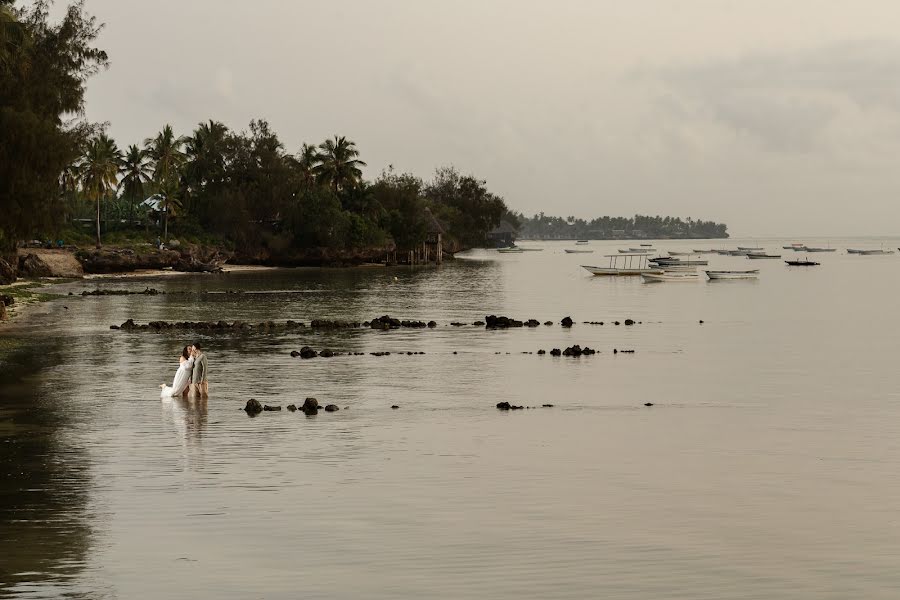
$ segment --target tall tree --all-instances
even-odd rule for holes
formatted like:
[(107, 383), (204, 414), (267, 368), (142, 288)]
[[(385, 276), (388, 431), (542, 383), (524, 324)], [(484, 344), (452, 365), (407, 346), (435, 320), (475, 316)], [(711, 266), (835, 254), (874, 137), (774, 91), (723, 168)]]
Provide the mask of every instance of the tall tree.
[(82, 112), (86, 79), (108, 63), (106, 54), (92, 46), (101, 28), (93, 18), (85, 14), (82, 1), (71, 4), (58, 24), (49, 22), (49, 2), (39, 1), (31, 4), (30, 8), (14, 8), (8, 0), (0, 2), (0, 216), (0, 250), (12, 251), (17, 240), (41, 230), (55, 230), (65, 214), (59, 189), (59, 174), (78, 157), (78, 146), (86, 138), (87, 127), (69, 125), (67, 119)]
[(128, 200), (129, 212), (129, 218), (134, 219), (136, 205), (145, 198), (145, 184), (151, 180), (152, 173), (151, 166), (145, 151), (132, 144), (125, 152), (120, 165), (120, 173), (121, 179), (119, 184), (123, 197)]
[(316, 158), (317, 162), (314, 169), (318, 182), (331, 186), (335, 192), (357, 185), (362, 177), (361, 167), (367, 164), (358, 158), (360, 154), (356, 147), (355, 143), (342, 136), (337, 135), (319, 145), (319, 150)]
[(177, 194), (181, 175), (181, 169), (185, 162), (186, 158), (183, 148), (188, 138), (181, 136), (176, 137), (171, 126), (167, 124), (155, 138), (149, 138), (145, 140), (146, 151), (153, 164), (153, 180), (159, 187), (163, 200), (165, 227), (165, 239), (168, 240), (168, 224), (170, 215), (174, 215), (176, 209), (181, 207), (180, 199), (173, 197)]
[(106, 199), (110, 192), (117, 188), (117, 178), (122, 160), (122, 156), (115, 142), (104, 134), (99, 134), (89, 141), (79, 170), (81, 174), (81, 183), (86, 197), (96, 203), (96, 247), (101, 248), (101, 209), (102, 201)]
[(308, 188), (312, 186), (315, 182), (316, 177), (315, 168), (319, 161), (318, 159), (319, 155), (318, 149), (314, 146), (309, 144), (303, 143), (300, 150), (297, 154), (296, 159), (296, 163), (302, 183)]

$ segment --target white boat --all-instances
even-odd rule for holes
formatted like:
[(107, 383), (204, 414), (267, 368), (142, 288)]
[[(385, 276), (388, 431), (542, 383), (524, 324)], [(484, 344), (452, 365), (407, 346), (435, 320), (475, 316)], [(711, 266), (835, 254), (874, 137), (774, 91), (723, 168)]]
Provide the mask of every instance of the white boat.
[(570, 254), (580, 254), (584, 253), (585, 254), (594, 252), (594, 250), (582, 249), (565, 249), (564, 252)]
[(731, 270), (727, 271), (715, 270), (708, 270), (704, 272), (710, 280), (723, 280), (746, 279), (758, 279), (759, 270)]
[(674, 273), (666, 272), (661, 274), (653, 273), (642, 273), (641, 276), (644, 283), (671, 282), (679, 282), (696, 281), (700, 278), (697, 273)]
[(858, 249), (847, 249), (847, 253), (850, 254), (861, 254), (865, 251)]
[(671, 256), (691, 256), (697, 253), (696, 251), (691, 252), (671, 251), (667, 253)]
[(782, 255), (776, 255), (760, 253), (748, 253), (747, 258), (752, 260), (771, 259), (780, 259)]
[(634, 249), (628, 248), (630, 249), (619, 249), (618, 252), (625, 255), (646, 255), (650, 254), (650, 251), (641, 249)]
[(647, 255), (629, 254), (619, 255), (608, 255), (609, 261), (609, 265), (605, 267), (586, 265), (581, 266), (594, 275), (603, 276), (637, 276), (646, 273), (653, 273), (660, 274), (664, 273), (663, 269), (658, 267), (652, 267), (648, 264)]
[(809, 247), (808, 247), (803, 247), (802, 251), (813, 253), (822, 253), (835, 252), (836, 248)]
[(862, 250), (858, 253), (863, 256), (880, 255), (885, 255), (894, 254), (894, 250), (877, 249), (879, 250)]

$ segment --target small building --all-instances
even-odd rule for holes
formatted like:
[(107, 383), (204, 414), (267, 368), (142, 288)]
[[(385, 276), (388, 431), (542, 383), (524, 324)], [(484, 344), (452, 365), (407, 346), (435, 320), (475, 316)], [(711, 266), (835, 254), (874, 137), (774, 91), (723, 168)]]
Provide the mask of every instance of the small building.
[(510, 247), (514, 246), (517, 230), (512, 224), (505, 220), (502, 220), (498, 227), (487, 233), (487, 240), (492, 247), (501, 248)]

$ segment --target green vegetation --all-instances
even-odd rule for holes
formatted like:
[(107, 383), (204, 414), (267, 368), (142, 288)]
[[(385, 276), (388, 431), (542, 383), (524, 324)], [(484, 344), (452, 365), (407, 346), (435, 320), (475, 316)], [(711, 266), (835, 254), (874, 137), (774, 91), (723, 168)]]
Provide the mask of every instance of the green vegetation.
[(265, 120), (253, 120), (246, 131), (233, 131), (218, 121), (201, 122), (190, 135), (181, 135), (168, 125), (139, 144), (118, 144), (99, 126), (69, 120), (82, 113), (86, 80), (107, 63), (106, 53), (92, 46), (101, 27), (84, 12), (83, 1), (71, 5), (61, 23), (49, 24), (46, 0), (32, 3), (32, 9), (17, 8), (12, 0), (0, 0), (0, 212), (0, 245), (9, 253), (19, 239), (34, 238), (85, 242), (84, 230), (90, 225), (96, 246), (124, 237), (134, 243), (175, 235), (183, 240), (203, 237), (216, 240), (238, 251), (252, 253), (264, 248), (275, 253), (318, 247), (341, 249), (395, 246), (402, 251), (423, 243), (429, 211), (440, 222), (448, 242), (461, 246), (479, 245), (507, 211), (504, 201), (487, 190), (485, 182), (448, 168), (439, 169), (431, 182), (389, 170), (374, 181), (365, 181), (361, 168), (366, 166), (354, 141), (338, 135), (317, 145), (302, 144), (297, 153), (290, 153)]
[(515, 216), (519, 226), (519, 237), (538, 239), (632, 239), (636, 238), (657, 239), (719, 239), (728, 237), (726, 225), (708, 221), (657, 216), (653, 217), (637, 215), (631, 218), (605, 216), (588, 221), (570, 216), (566, 218), (546, 216), (542, 213), (529, 218), (520, 214)]

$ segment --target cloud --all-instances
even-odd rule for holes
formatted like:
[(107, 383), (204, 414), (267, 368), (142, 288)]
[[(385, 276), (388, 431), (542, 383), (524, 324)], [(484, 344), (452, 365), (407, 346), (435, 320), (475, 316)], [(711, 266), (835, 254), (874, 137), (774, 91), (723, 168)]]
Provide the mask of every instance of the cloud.
[[(673, 118), (716, 124), (729, 130), (734, 137), (747, 139), (769, 151), (792, 153), (839, 150), (839, 146), (852, 140), (861, 125), (869, 131), (879, 129), (895, 139), (900, 117), (900, 86), (895, 85), (900, 78), (900, 43), (870, 41), (828, 45), (795, 53), (767, 54), (758, 53), (728, 60), (708, 61), (701, 64), (659, 67), (634, 72), (632, 80), (657, 83), (656, 104)], [(865, 123), (877, 124), (881, 127), (867, 127)]]

